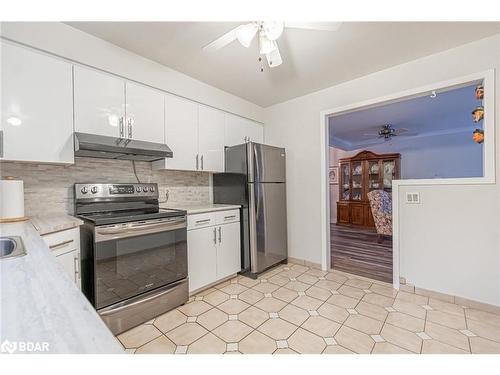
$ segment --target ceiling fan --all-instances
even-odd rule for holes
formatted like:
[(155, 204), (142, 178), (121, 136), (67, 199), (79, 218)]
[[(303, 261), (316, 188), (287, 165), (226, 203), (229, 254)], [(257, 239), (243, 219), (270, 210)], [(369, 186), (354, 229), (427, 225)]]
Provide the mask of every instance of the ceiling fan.
[[(258, 35), (259, 47), (259, 54), (266, 56), (269, 67), (275, 67), (282, 64), (282, 59), (277, 44), (277, 40), (282, 34), (285, 28), (291, 28), (326, 31), (335, 31), (340, 27), (341, 22), (318, 23), (316, 22), (287, 22), (265, 21), (254, 21), (249, 23), (240, 25), (208, 44), (203, 49), (210, 52), (223, 48), (235, 40), (238, 40), (242, 46), (248, 48), (256, 35)], [(259, 55), (259, 61), (263, 60)]]
[(405, 128), (401, 128), (397, 129), (390, 124), (386, 124), (379, 127), (378, 131), (374, 133), (365, 133), (364, 136), (375, 137), (387, 141), (391, 139), (396, 136), (414, 136), (419, 133), (412, 132)]

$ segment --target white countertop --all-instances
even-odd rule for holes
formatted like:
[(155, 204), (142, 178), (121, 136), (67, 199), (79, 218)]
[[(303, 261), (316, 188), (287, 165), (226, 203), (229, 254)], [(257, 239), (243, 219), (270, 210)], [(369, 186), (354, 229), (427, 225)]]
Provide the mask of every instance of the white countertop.
[(238, 209), (242, 206), (238, 205), (221, 204), (205, 203), (186, 203), (168, 202), (163, 204), (159, 203), (161, 208), (179, 209), (187, 211), (188, 216), (189, 215), (203, 213), (207, 212), (222, 211), (234, 209)]
[(47, 246), (30, 222), (1, 224), (0, 231), (1, 236), (21, 236), (27, 251), (27, 255), (15, 258), (0, 259), (0, 304), (1, 308), (0, 341), (8, 340), (12, 342), (28, 342), (48, 343), (48, 353), (124, 353), (121, 345), (97, 314), (92, 306), (76, 286), (49, 250)]
[(30, 219), (33, 225), (39, 234), (43, 235), (51, 233), (74, 228), (79, 226), (83, 224), (83, 221), (73, 216), (62, 214), (59, 215), (35, 216)]

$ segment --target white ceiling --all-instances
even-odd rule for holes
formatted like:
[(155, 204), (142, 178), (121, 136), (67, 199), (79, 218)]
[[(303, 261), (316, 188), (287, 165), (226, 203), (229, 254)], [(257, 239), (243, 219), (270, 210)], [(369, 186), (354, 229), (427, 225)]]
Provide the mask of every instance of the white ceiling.
[(420, 22), (416, 23), (366, 22), (343, 23), (338, 32), (286, 29), (278, 41), (283, 61), (283, 65), (271, 69), (266, 66), (261, 73), (256, 39), (247, 50), (236, 41), (216, 52), (204, 52), (202, 47), (239, 24), (223, 22), (68, 22), (72, 26), (98, 37), (259, 105), (265, 107), (399, 64), (495, 34), (500, 32), (500, 23), (448, 22)]
[(384, 142), (384, 140), (366, 134), (376, 134), (383, 124), (390, 124), (396, 129), (408, 129), (407, 135), (402, 135), (394, 138), (393, 142), (398, 142), (400, 138), (410, 139), (416, 137), (450, 134), (461, 132), (468, 132), (472, 134), (473, 130), (481, 124), (473, 124), (471, 112), (482, 103), (474, 98), (476, 84), (468, 86), (438, 93), (434, 99), (427, 95), (416, 98), (356, 111), (335, 116), (329, 118), (329, 137), (330, 145), (345, 150), (353, 150), (366, 146)]

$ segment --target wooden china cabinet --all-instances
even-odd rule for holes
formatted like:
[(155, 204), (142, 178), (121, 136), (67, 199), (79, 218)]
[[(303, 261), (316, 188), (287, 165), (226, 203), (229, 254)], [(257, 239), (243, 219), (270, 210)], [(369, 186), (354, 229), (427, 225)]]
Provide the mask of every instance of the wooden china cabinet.
[(375, 226), (369, 203), (367, 194), (373, 190), (382, 189), (392, 193), (392, 180), (400, 178), (400, 154), (395, 153), (391, 154), (376, 154), (370, 151), (365, 150), (350, 158), (344, 158), (339, 160), (339, 172), (340, 176), (339, 183), (339, 200), (337, 203), (337, 224), (344, 225), (353, 225), (367, 227), (373, 227)]

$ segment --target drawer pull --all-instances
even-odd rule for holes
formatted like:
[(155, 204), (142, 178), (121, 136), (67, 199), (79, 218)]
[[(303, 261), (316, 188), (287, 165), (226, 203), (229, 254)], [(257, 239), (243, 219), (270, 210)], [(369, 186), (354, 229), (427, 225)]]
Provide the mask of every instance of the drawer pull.
[(196, 221), (196, 224), (199, 224), (209, 222), (211, 221), (210, 217), (209, 219), (199, 220)]
[(65, 246), (70, 244), (71, 243), (75, 241), (72, 238), (71, 240), (65, 241), (62, 242), (54, 245), (50, 245), (49, 248), (49, 249), (54, 250)]
[(226, 216), (225, 215), (224, 220), (228, 220), (236, 218), (236, 215), (231, 215), (233, 216)]

